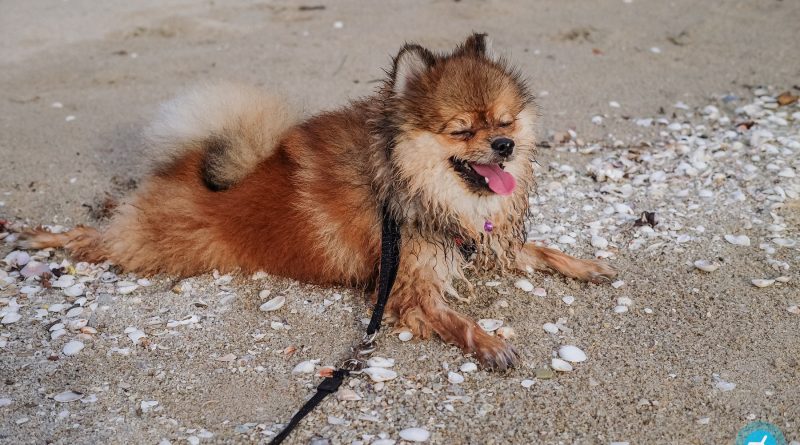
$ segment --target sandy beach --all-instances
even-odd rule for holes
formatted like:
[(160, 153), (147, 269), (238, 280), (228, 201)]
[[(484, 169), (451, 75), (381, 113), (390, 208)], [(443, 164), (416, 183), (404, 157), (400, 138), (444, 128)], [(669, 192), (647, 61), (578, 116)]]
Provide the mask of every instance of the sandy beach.
[[(65, 270), (86, 288), (74, 297), (59, 288), (42, 289), (35, 277), (24, 282), (11, 242), (15, 228), (44, 224), (67, 227), (105, 224), (104, 203), (124, 200), (147, 171), (140, 134), (161, 103), (193, 85), (224, 79), (280, 90), (308, 115), (372, 93), (402, 43), (410, 41), (447, 51), (474, 31), (488, 32), (497, 51), (513, 62), (529, 81), (540, 108), (538, 168), (529, 237), (582, 257), (603, 256), (621, 272), (615, 286), (586, 284), (546, 274), (471, 277), (478, 291), (471, 302), (452, 305), (475, 319), (497, 319), (513, 329), (523, 364), (507, 373), (459, 370), (472, 359), (438, 340), (402, 342), (386, 328), (377, 355), (395, 360), (396, 378), (379, 385), (363, 375), (348, 382), (349, 400), (330, 399), (306, 419), (288, 444), (406, 444), (398, 432), (411, 427), (425, 428), (434, 444), (668, 444), (732, 444), (738, 430), (754, 420), (772, 423), (795, 445), (800, 439), (800, 276), (800, 104), (800, 4), (790, 0), (747, 0), (459, 1), (312, 2), (36, 0), (0, 3), (0, 216), (10, 227), (0, 231), (0, 316), (0, 370), (0, 443), (62, 444), (125, 443), (267, 443), (321, 381), (313, 374), (291, 372), (301, 361), (317, 360), (315, 368), (336, 364), (361, 331), (370, 311), (360, 291), (317, 287), (275, 277), (205, 275), (184, 280), (117, 274), (106, 266), (65, 265)], [(552, 372), (552, 359), (562, 345), (577, 345), (589, 358), (568, 372)], [(62, 264), (64, 252), (27, 252), (37, 262)], [(287, 302), (278, 312), (259, 311), (265, 301), (283, 294)], [(658, 225), (635, 223), (643, 212), (655, 212)], [(514, 284), (523, 277), (537, 289), (529, 293)], [(71, 340), (82, 343), (75, 354), (63, 353)], [(451, 371), (465, 379), (452, 384)]]

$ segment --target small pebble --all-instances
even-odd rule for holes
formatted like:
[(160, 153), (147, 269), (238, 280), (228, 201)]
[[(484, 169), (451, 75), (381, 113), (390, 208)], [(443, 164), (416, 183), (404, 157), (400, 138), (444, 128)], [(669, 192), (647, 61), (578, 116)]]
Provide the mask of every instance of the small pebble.
[(553, 323), (546, 323), (543, 325), (543, 329), (547, 332), (551, 334), (556, 334), (560, 331), (557, 325)]
[(535, 383), (535, 381), (534, 380), (526, 379), (524, 380), (522, 380), (521, 385), (522, 387), (527, 389), (534, 385)]
[(574, 303), (575, 299), (575, 297), (567, 295), (569, 296), (566, 296), (562, 297), (562, 301), (567, 305), (570, 305)]

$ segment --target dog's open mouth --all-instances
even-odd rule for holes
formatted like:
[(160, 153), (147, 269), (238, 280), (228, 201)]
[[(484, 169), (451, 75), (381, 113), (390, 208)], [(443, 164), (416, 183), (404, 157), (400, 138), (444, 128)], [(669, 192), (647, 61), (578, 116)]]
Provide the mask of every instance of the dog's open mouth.
[(504, 165), (501, 163), (483, 164), (465, 161), (451, 156), (450, 161), (454, 169), (468, 184), (480, 189), (487, 189), (499, 195), (510, 195), (513, 191), (516, 185), (516, 180), (512, 175), (504, 170)]

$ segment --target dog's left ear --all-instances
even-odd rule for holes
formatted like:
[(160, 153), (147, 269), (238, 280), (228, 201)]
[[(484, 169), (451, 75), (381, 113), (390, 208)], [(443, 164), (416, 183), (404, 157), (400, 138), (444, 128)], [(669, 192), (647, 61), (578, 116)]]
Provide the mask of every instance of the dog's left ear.
[(430, 51), (419, 45), (413, 44), (406, 44), (400, 51), (394, 60), (394, 66), (392, 74), (394, 92), (399, 96), (404, 95), (407, 91), (411, 82), (419, 77), (435, 63), (435, 57)]
[(491, 40), (486, 33), (472, 33), (466, 40), (457, 51), (466, 54), (470, 54), (479, 56), (483, 56), (491, 60), (495, 60), (495, 55), (492, 49), (492, 44)]

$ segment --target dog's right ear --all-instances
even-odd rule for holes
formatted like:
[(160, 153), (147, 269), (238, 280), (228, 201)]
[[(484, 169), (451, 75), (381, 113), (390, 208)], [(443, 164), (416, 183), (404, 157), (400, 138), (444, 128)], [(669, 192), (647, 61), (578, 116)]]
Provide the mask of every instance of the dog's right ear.
[(435, 59), (434, 54), (420, 45), (412, 44), (406, 44), (394, 59), (394, 65), (392, 74), (393, 84), (393, 89), (396, 95), (401, 96), (407, 92), (410, 83), (416, 79), (435, 63)]

